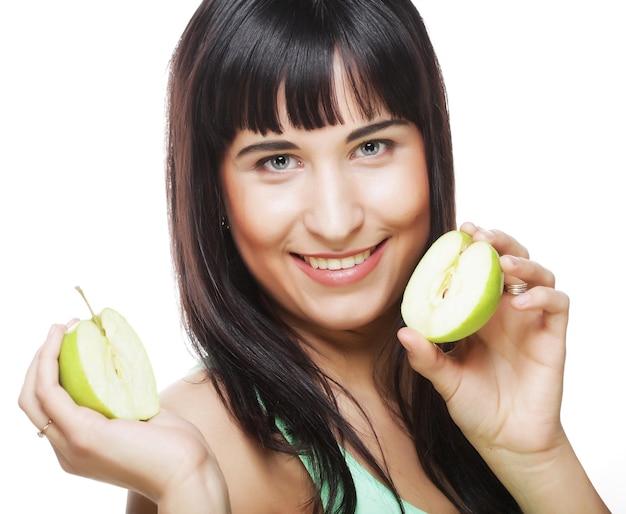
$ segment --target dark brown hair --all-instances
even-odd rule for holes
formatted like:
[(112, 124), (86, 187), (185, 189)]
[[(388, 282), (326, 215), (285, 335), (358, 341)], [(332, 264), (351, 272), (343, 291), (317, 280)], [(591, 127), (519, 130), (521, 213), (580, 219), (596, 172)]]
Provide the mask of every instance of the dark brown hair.
[[(193, 347), (204, 362), (227, 407), (244, 430), (268, 449), (308, 456), (312, 463), (315, 484), (326, 489), (330, 499), (325, 512), (353, 513), (356, 505), (354, 486), (336, 435), (357, 449), (395, 493), (392, 482), (340, 414), (330, 392), (330, 382), (301, 349), (293, 333), (272, 312), (254, 278), (250, 275), (229, 235), (220, 224), (225, 214), (219, 172), (224, 152), (240, 129), (281, 132), (278, 112), (279, 94), (283, 95), (291, 125), (310, 130), (341, 122), (333, 84), (333, 63), (339, 56), (363, 115), (371, 119), (382, 106), (390, 115), (416, 123), (424, 138), (429, 176), (431, 216), (429, 243), (455, 225), (454, 181), (450, 130), (445, 92), (438, 63), (422, 19), (410, 0), (205, 0), (193, 15), (173, 55), (169, 87), (167, 181), (172, 246), (183, 316)], [(413, 372), (411, 397), (405, 397), (401, 383), (407, 360), (396, 340), (396, 392), (406, 426), (411, 430), (423, 466), (436, 485), (464, 512), (517, 512), (514, 502), (450, 419), (443, 402), (429, 383)], [(289, 444), (277, 434), (276, 418), (284, 422), (297, 444)]]

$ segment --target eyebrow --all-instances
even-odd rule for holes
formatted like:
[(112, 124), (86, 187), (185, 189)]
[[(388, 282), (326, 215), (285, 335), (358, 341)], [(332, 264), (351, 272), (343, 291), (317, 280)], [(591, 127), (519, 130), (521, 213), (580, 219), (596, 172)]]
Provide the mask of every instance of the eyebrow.
[(288, 141), (278, 140), (276, 141), (266, 141), (249, 145), (243, 148), (237, 153), (236, 158), (239, 158), (247, 154), (255, 152), (277, 152), (289, 150), (293, 150), (298, 149), (297, 145)]
[(354, 141), (368, 136), (388, 127), (393, 126), (402, 126), (408, 124), (408, 120), (398, 119), (391, 119), (378, 122), (356, 129), (348, 135), (346, 139), (346, 144)]
[[(274, 141), (265, 141), (249, 145), (243, 148), (237, 153), (236, 158), (239, 158), (247, 154), (255, 152), (278, 152), (298, 149), (298, 146), (291, 142), (286, 140), (278, 140)], [(400, 126), (407, 125), (408, 121), (401, 119), (389, 119), (367, 125), (354, 130), (346, 138), (345, 142), (348, 143), (361, 139), (377, 132), (391, 126)]]

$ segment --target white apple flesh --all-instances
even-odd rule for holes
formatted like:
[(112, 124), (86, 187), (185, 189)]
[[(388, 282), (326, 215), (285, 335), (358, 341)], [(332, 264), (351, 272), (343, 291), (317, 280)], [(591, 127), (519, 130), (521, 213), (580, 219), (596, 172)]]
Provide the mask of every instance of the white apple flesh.
[(426, 252), (416, 267), (405, 289), (401, 307), (402, 316), (407, 326), (413, 328), (432, 343), (444, 343), (460, 340), (474, 333), (484, 326), (496, 311), (503, 289), (503, 276), (497, 251), (488, 243), (483, 241), (474, 242), (470, 234), (455, 230), (446, 233), (436, 240)]
[(96, 410), (109, 418), (116, 418), (138, 420), (146, 420), (157, 414), (160, 408), (155, 376), (146, 351), (138, 336), (125, 318), (113, 309), (106, 308), (98, 315), (92, 314), (92, 319), (82, 320), (65, 333), (59, 356), (59, 382), (77, 404)]

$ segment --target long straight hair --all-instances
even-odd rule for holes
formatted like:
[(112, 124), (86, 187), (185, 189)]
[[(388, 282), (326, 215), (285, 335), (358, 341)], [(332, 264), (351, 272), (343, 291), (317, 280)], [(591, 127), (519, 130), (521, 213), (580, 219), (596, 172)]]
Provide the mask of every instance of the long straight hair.
[[(410, 0), (204, 0), (190, 20), (173, 55), (169, 80), (167, 182), (171, 240), (183, 318), (192, 346), (206, 366), (222, 400), (245, 432), (266, 448), (309, 458), (318, 495), (312, 500), (320, 511), (322, 489), (329, 499), (324, 512), (355, 513), (356, 491), (340, 445), (346, 443), (355, 448), (396, 496), (401, 510), (400, 498), (388, 475), (341, 415), (331, 391), (334, 385), (303, 351), (293, 331), (274, 315), (264, 294), (247, 269), (223, 223), (225, 212), (219, 170), (226, 150), (239, 130), (282, 132), (278, 105), (285, 102), (290, 125), (309, 130), (342, 123), (333, 77), (333, 66), (339, 58), (363, 118), (373, 119), (381, 110), (416, 124), (424, 138), (431, 203), (429, 243), (455, 226), (454, 180), (451, 141), (446, 95), (438, 63), (422, 19)], [(462, 512), (519, 512), (514, 501), (451, 420), (444, 403), (427, 380), (411, 372), (410, 394), (406, 393), (407, 360), (394, 333), (402, 322), (398, 311), (397, 325), (390, 328), (395, 358), (395, 391), (403, 420), (413, 436), (420, 460), (430, 478)], [(293, 439), (288, 443), (280, 434), (275, 423), (279, 418)]]

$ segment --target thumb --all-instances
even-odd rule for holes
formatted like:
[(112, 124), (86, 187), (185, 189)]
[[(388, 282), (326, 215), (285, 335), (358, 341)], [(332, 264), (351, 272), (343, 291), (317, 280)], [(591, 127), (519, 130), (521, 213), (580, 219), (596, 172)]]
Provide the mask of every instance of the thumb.
[(435, 388), (446, 402), (453, 394), (456, 389), (457, 377), (457, 362), (452, 358), (441, 350), (438, 345), (430, 342), (415, 330), (408, 327), (403, 327), (398, 331), (397, 335), (400, 342), (407, 352), (407, 357), (413, 370), (420, 374), (431, 382)]

